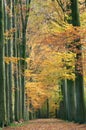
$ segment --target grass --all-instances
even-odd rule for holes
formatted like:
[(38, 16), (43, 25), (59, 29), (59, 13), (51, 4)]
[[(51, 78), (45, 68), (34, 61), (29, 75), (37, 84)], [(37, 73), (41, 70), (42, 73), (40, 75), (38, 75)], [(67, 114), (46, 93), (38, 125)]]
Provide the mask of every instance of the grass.
[(29, 121), (24, 121), (26, 122), (18, 123), (12, 123), (8, 126), (15, 127), (20, 127), (25, 125), (29, 123)]

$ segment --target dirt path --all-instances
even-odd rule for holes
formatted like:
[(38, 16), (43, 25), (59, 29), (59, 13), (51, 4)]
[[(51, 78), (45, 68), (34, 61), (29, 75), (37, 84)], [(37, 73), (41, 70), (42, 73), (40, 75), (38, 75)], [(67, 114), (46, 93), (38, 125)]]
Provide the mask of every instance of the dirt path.
[(74, 123), (65, 122), (61, 120), (55, 119), (38, 119), (30, 121), (29, 120), (29, 124), (25, 124), (24, 126), (18, 127), (9, 127), (2, 129), (5, 130), (86, 130), (86, 124), (81, 125), (77, 123), (76, 124)]

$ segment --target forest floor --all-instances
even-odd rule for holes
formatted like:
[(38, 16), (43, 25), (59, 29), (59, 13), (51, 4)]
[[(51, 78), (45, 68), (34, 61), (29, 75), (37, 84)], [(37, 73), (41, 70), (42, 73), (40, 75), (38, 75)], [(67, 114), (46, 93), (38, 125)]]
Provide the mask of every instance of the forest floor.
[(80, 124), (71, 122), (67, 122), (62, 120), (54, 119), (35, 119), (37, 120), (32, 120), (28, 122), (30, 123), (27, 123), (22, 126), (23, 125), (19, 126), (15, 126), (17, 127), (12, 126), (4, 128), (2, 129), (5, 130), (86, 130), (86, 124)]

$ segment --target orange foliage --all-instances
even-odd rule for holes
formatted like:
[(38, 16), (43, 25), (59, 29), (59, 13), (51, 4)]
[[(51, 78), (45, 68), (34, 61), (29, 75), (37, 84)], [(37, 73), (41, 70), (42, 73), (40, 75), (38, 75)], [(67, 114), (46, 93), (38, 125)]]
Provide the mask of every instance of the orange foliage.
[[(83, 53), (86, 51), (77, 47), (80, 45), (85, 48), (86, 44), (85, 46), (86, 29), (85, 29), (82, 27), (74, 27), (71, 25), (69, 25), (65, 24), (65, 27), (61, 30), (63, 31), (58, 31), (57, 33), (51, 32), (47, 34), (43, 37), (40, 36), (39, 39), (35, 39), (36, 45), (35, 42), (32, 46), (31, 54), (28, 61), (27, 59), (27, 61), (29, 65), (28, 69), (26, 71), (25, 76), (27, 80), (26, 86), (26, 90), (28, 98), (30, 99), (33, 106), (37, 108), (38, 107), (42, 106), (42, 105), (47, 98), (51, 97), (53, 91), (54, 91), (54, 87), (58, 88), (59, 84), (59, 82), (63, 79), (70, 79), (75, 80), (75, 66), (77, 63), (77, 68), (80, 72), (81, 66), (81, 60), (84, 64), (85, 62), (84, 58), (79, 58), (77, 62), (76, 58), (77, 54)], [(43, 91), (45, 93), (45, 97), (43, 101), (42, 95), (43, 93), (42, 94)], [(40, 91), (40, 95), (39, 97), (37, 93)], [(59, 98), (60, 94), (57, 98), (58, 100)], [(46, 93), (49, 92), (49, 95)], [(58, 101), (56, 102), (58, 102), (57, 104), (60, 102)], [(53, 94), (54, 95), (56, 93), (53, 93)], [(58, 91), (57, 94), (58, 96)], [(34, 91), (33, 89), (34, 87)], [(35, 103), (34, 101), (35, 99)]]

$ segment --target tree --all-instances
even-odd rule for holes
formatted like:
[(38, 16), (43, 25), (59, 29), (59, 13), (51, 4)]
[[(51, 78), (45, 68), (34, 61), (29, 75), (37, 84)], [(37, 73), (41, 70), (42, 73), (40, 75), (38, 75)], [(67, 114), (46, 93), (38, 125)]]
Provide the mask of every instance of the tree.
[[(79, 122), (84, 122), (85, 120), (85, 110), (84, 97), (84, 93), (83, 86), (84, 88), (83, 83), (83, 73), (82, 60), (82, 54), (81, 47), (80, 38), (76, 38), (78, 39), (74, 42), (77, 44), (77, 43), (78, 41), (78, 45), (76, 45), (76, 48), (80, 51), (76, 54), (76, 61), (77, 59), (76, 63), (77, 62), (75, 68), (75, 72), (76, 76), (75, 81), (75, 86), (76, 100), (76, 118), (75, 120)], [(73, 26), (80, 26), (80, 22), (79, 11), (78, 4), (78, 0), (71, 0), (71, 4), (72, 16), (72, 22)], [(80, 62), (80, 70), (78, 68), (78, 64), (77, 63)], [(80, 71), (81, 70), (82, 73), (80, 73)]]
[(0, 126), (4, 126), (5, 120), (5, 109), (6, 111), (5, 106), (5, 86), (4, 79), (5, 81), (4, 70), (4, 47), (3, 49), (4, 43), (4, 11), (3, 4), (3, 0), (0, 0), (0, 86), (1, 84), (0, 91)]
[(25, 118), (25, 108), (26, 110), (25, 102), (26, 98), (25, 100), (26, 96), (25, 98), (25, 79), (24, 74), (26, 66), (25, 57), (26, 59), (26, 33), (28, 21), (29, 16), (30, 6), (31, 0), (25, 0), (25, 2), (24, 2), (21, 0), (19, 0), (20, 8), (21, 8), (20, 12), (21, 18), (22, 32), (21, 30), (22, 39), (22, 43), (20, 45), (20, 55), (21, 59), (20, 62), (21, 76), (21, 84), (22, 94), (21, 92), (22, 96), (22, 115), (24, 120)]

